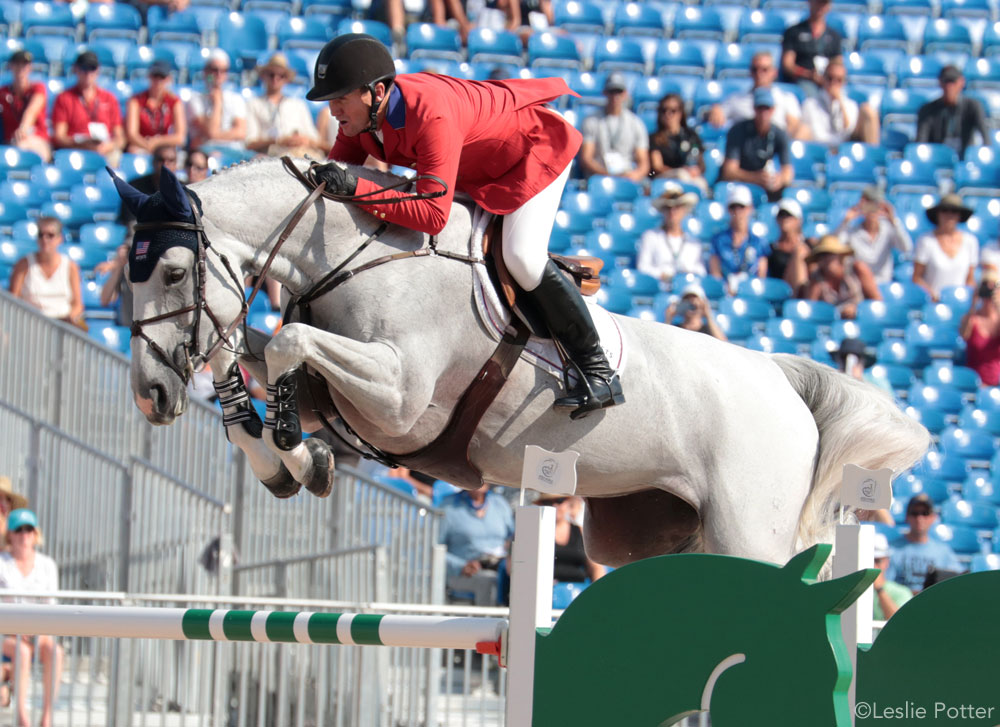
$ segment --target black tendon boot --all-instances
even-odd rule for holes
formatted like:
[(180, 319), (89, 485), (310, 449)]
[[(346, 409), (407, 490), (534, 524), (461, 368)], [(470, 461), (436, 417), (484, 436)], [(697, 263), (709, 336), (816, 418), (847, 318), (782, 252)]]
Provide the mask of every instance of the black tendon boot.
[(550, 259), (547, 263), (540, 284), (528, 294), (544, 319), (552, 336), (561, 347), (578, 374), (578, 383), (567, 395), (554, 401), (554, 406), (572, 408), (571, 419), (581, 418), (591, 411), (624, 403), (625, 399), (618, 376), (610, 366), (602, 348), (594, 323), (580, 292)]

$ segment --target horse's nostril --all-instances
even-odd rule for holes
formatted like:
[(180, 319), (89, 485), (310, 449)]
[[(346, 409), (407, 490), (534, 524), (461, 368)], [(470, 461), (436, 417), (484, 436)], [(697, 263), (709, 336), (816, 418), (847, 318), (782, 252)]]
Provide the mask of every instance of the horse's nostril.
[(154, 411), (162, 411), (166, 401), (166, 389), (160, 384), (156, 384), (151, 386), (149, 391), (150, 397), (153, 403), (153, 407)]

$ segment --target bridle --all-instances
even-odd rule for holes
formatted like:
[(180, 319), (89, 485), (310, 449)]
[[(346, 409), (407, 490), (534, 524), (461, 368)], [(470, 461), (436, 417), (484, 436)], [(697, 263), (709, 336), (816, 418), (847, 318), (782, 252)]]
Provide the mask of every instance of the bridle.
[[(285, 168), (311, 191), (308, 196), (299, 204), (275, 243), (260, 271), (249, 296), (225, 254), (215, 250), (206, 235), (197, 199), (193, 192), (186, 189), (194, 222), (160, 221), (135, 224), (135, 232), (173, 230), (193, 232), (197, 239), (196, 250), (194, 300), (191, 305), (132, 322), (131, 335), (145, 340), (151, 351), (187, 385), (194, 374), (200, 372), (211, 358), (221, 350), (240, 326), (246, 327), (246, 319), (251, 305), (264, 284), (266, 274), (278, 252), (312, 204), (321, 197), (343, 202), (362, 202), (366, 204), (385, 204), (443, 196), (448, 188), (439, 178), (428, 175), (419, 178), (429, 178), (441, 184), (443, 188), (440, 192), (406, 194), (400, 197), (374, 198), (369, 195), (340, 195), (327, 192), (324, 183), (317, 179), (314, 172), (317, 163), (313, 162), (304, 175), (287, 156), (281, 158)], [(436, 250), (436, 237), (432, 236), (429, 247), (380, 257), (350, 270), (343, 269), (388, 229), (388, 223), (383, 223), (337, 266), (302, 294), (294, 296), (287, 307), (286, 318), (294, 308), (307, 308), (310, 302), (327, 293), (358, 273), (396, 259), (434, 255), (457, 259), (470, 263), (477, 262), (477, 258)], [(208, 304), (205, 294), (208, 250), (217, 255), (241, 295), (241, 310), (228, 326), (224, 326)], [(147, 335), (142, 327), (194, 312), (193, 334), (183, 345), (184, 361), (182, 366), (158, 344)], [(200, 349), (200, 329), (202, 313), (208, 317), (219, 338), (203, 354)], [(382, 189), (394, 189), (414, 183), (414, 179), (403, 179)]]

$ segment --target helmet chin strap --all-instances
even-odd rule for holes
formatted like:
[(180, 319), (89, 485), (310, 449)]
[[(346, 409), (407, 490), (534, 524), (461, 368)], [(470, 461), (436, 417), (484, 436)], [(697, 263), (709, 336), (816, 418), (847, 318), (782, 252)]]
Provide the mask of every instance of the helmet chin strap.
[(382, 99), (376, 101), (375, 84), (373, 83), (369, 83), (365, 87), (370, 94), (372, 101), (369, 117), (369, 124), (365, 131), (366, 132), (374, 134), (377, 132), (377, 118)]

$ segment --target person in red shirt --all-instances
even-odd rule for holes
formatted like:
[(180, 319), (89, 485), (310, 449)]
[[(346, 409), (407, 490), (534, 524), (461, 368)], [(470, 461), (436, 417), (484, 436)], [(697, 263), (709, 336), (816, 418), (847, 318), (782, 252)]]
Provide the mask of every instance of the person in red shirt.
[(22, 50), (14, 53), (9, 60), (8, 64), (13, 76), (11, 84), (0, 87), (0, 116), (3, 126), (2, 144), (12, 145), (38, 153), (46, 161), (51, 160), (51, 151), (46, 114), (47, 91), (44, 82), (30, 80), (33, 56), (29, 51)]
[(94, 150), (104, 155), (110, 165), (116, 165), (124, 145), (124, 134), (119, 103), (115, 96), (97, 85), (99, 63), (96, 53), (85, 51), (78, 55), (73, 67), (78, 83), (60, 94), (57, 98), (52, 112), (53, 140), (55, 148), (74, 148)]
[(987, 386), (997, 386), (1000, 382), (1000, 277), (995, 269), (984, 265), (980, 284), (975, 290), (970, 308), (961, 319), (959, 331), (967, 346), (966, 355), (966, 365), (978, 373), (983, 384)]
[(396, 76), (393, 59), (383, 44), (365, 34), (347, 34), (330, 41), (318, 54), (309, 101), (327, 101), (340, 126), (330, 159), (360, 165), (369, 155), (391, 164), (416, 168), (416, 194), (384, 190), (371, 180), (359, 179), (340, 163), (327, 163), (316, 171), (330, 192), (347, 195), (375, 193), (378, 198), (408, 199), (405, 203), (365, 205), (363, 198), (355, 203), (378, 218), (429, 234), (438, 234), (447, 223), (455, 191), (462, 191), (488, 212), (505, 216), (501, 245), (508, 270), (540, 312), (551, 333), (580, 374), (578, 385), (554, 405), (572, 409), (571, 417), (578, 418), (594, 410), (625, 402), (618, 375), (608, 364), (591, 316), (578, 290), (548, 258), (547, 243), (570, 167), (581, 145), (581, 134), (545, 104), (571, 91), (561, 78), (473, 82), (425, 72)]
[(175, 147), (183, 146), (187, 136), (187, 122), (183, 102), (169, 90), (172, 69), (168, 61), (156, 60), (151, 65), (148, 72), (149, 88), (129, 99), (126, 111), (126, 133), (128, 144), (127, 152), (136, 153), (147, 153), (160, 146), (167, 145)]

